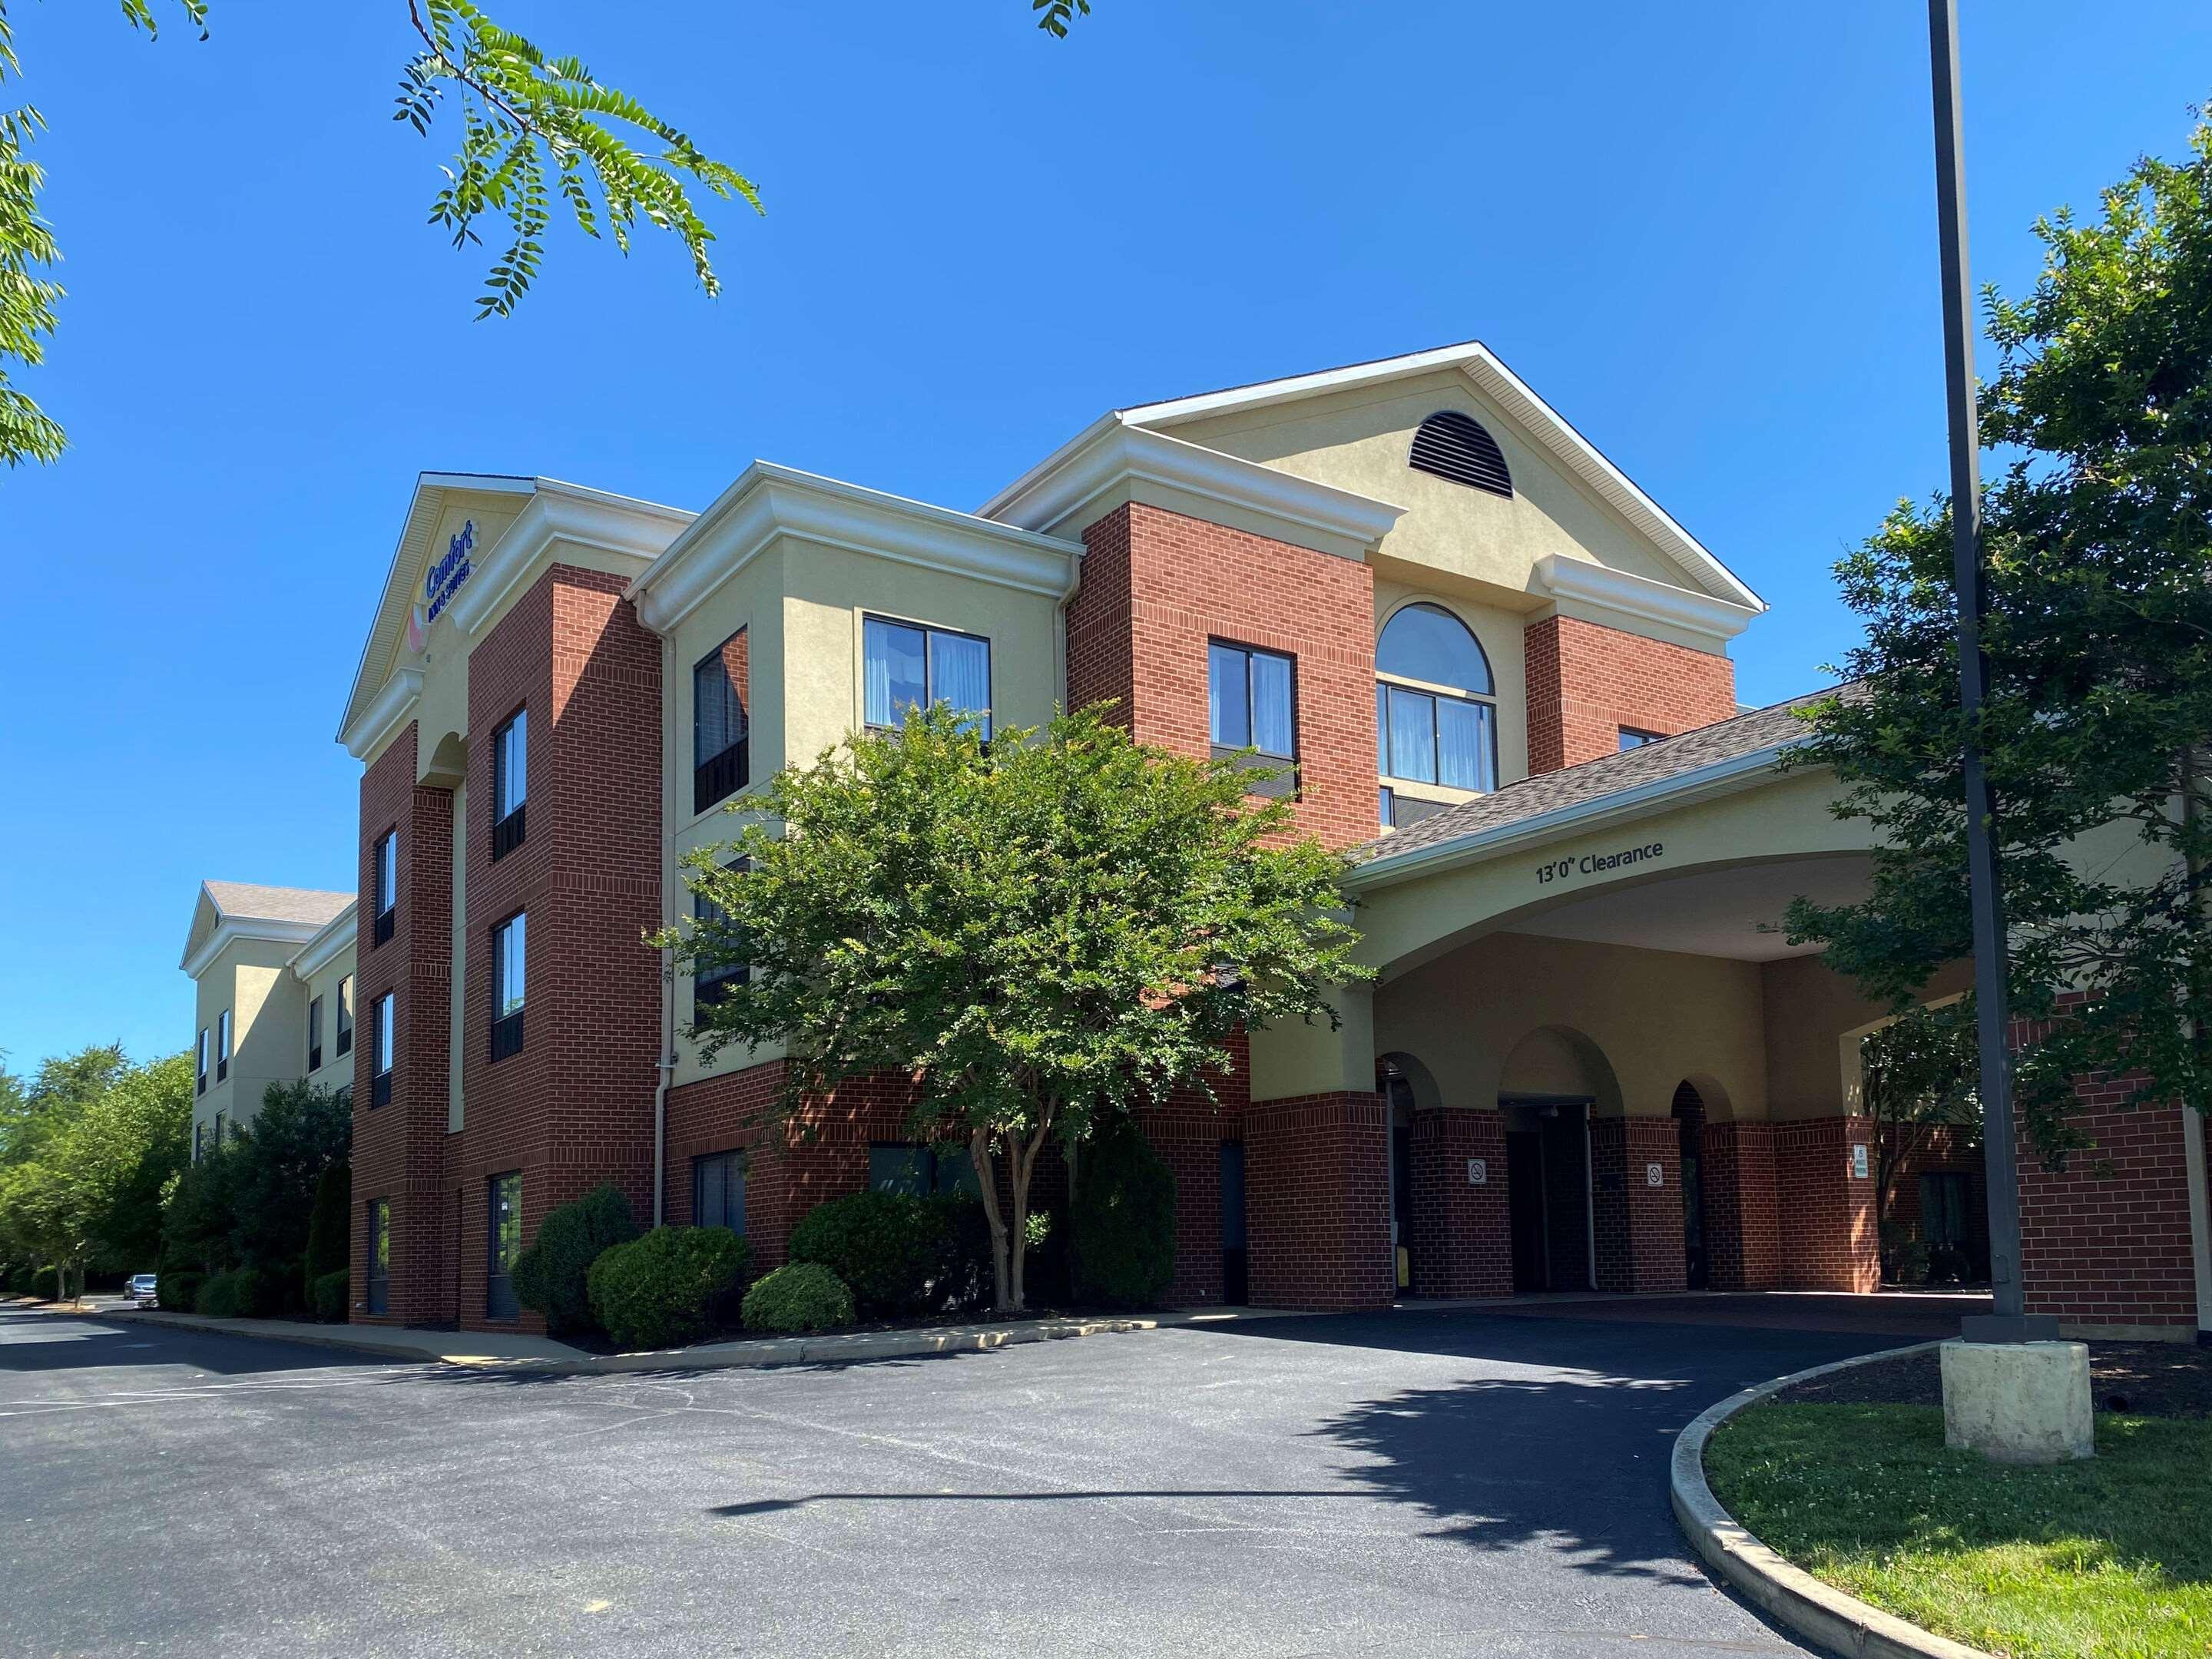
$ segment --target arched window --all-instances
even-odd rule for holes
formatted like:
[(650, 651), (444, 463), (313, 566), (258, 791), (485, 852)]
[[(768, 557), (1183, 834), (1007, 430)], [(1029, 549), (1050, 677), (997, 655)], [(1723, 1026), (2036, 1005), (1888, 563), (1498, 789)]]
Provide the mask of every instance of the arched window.
[(1455, 410), (1442, 410), (1427, 416), (1417, 428), (1410, 447), (1409, 466), (1459, 483), (1510, 499), (1513, 493), (1512, 481), (1503, 452), (1488, 431), (1471, 416)]
[(1382, 776), (1474, 791), (1491, 791), (1497, 787), (1497, 744), (1494, 680), (1486, 654), (1465, 623), (1439, 605), (1419, 603), (1402, 607), (1389, 619), (1376, 646), (1378, 769)]

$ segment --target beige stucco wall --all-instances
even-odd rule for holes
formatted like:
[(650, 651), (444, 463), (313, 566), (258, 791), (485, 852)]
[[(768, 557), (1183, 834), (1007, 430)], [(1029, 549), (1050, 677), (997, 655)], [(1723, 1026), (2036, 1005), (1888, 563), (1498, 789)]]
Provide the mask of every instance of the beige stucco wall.
[[(255, 1117), (268, 1085), (295, 1081), (304, 1066), (306, 989), (286, 965), (299, 946), (292, 942), (236, 939), (228, 943), (195, 981), (194, 1043), (201, 1027), (210, 1031), (209, 1089), (194, 1098), (193, 1122), (210, 1122), (217, 1112), (225, 1113), (227, 1123), (248, 1124)], [(226, 1080), (216, 1081), (216, 1018), (226, 1006), (233, 1012), (232, 1057)]]
[(307, 977), (301, 997), (302, 1018), (302, 1065), (305, 1058), (305, 1008), (312, 999), (319, 998), (322, 1002), (322, 1066), (306, 1075), (308, 1081), (333, 1091), (350, 1086), (354, 1074), (354, 1059), (350, 1051), (341, 1056), (337, 1050), (338, 989), (341, 981), (352, 978), (356, 971), (356, 949), (350, 942), (337, 951), (330, 961)]
[[(1167, 429), (1173, 436), (1403, 507), (1407, 511), (1380, 544), (1381, 556), (1460, 577), (1489, 589), (1492, 602), (1510, 608), (1533, 609), (1528, 580), (1538, 559), (1556, 553), (1698, 592), (1694, 584), (1616, 512), (1576, 481), (1455, 370), (1178, 423)], [(1510, 500), (1414, 471), (1407, 465), (1411, 436), (1424, 417), (1444, 408), (1460, 410), (1480, 421), (1504, 452), (1516, 491)]]

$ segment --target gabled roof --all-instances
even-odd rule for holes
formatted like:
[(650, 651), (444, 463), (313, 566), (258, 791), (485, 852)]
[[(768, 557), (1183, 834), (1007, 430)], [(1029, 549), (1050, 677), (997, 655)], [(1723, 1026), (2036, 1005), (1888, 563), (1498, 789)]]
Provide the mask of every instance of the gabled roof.
[(356, 906), (356, 894), (218, 880), (203, 881), (180, 964), (185, 973), (197, 977), (227, 943), (239, 938), (303, 945)]
[(1863, 682), (1855, 681), (1789, 700), (1624, 751), (1524, 779), (1350, 849), (1358, 866), (1353, 884), (1383, 873), (1391, 866), (1426, 866), (1435, 856), (1510, 836), (1581, 815), (1669, 799), (1705, 785), (1756, 777), (1772, 769), (1784, 750), (1809, 735), (1802, 710), (1830, 699), (1855, 699), (1864, 695)]
[[(1457, 370), (1578, 480), (1614, 508), (1686, 575), (1693, 589), (1755, 612), (1767, 609), (1764, 601), (1478, 340), (1426, 350), (1116, 410), (1105, 419), (1157, 431), (1218, 415), (1286, 403), (1447, 370)], [(1064, 451), (1092, 439), (1094, 428), (1088, 428), (979, 510), (992, 517), (1033, 477), (1055, 466)]]

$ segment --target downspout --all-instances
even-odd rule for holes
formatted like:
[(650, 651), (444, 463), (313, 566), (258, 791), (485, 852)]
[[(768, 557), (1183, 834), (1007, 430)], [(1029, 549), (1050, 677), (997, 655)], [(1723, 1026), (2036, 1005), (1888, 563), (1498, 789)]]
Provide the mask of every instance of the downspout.
[[(672, 953), (665, 948), (660, 953), (664, 994), (661, 1000), (659, 1053), (654, 1098), (653, 1227), (657, 1230), (664, 1224), (666, 1146), (666, 1102), (675, 1066), (675, 984)], [(669, 922), (673, 811), (672, 723), (675, 665), (673, 637), (662, 636), (662, 895), (663, 926)]]

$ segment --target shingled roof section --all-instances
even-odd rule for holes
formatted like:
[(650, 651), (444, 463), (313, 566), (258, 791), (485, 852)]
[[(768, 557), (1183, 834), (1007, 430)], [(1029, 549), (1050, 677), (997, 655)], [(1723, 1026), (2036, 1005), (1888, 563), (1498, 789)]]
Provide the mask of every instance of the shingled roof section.
[(1350, 856), (1361, 862), (1396, 855), (1505, 828), (1538, 817), (1789, 744), (1807, 731), (1798, 710), (1828, 699), (1863, 696), (1862, 682), (1849, 682), (1618, 753), (1516, 781), (1351, 849)]
[(355, 894), (209, 879), (204, 884), (210, 896), (224, 917), (295, 922), (321, 926), (356, 902)]

